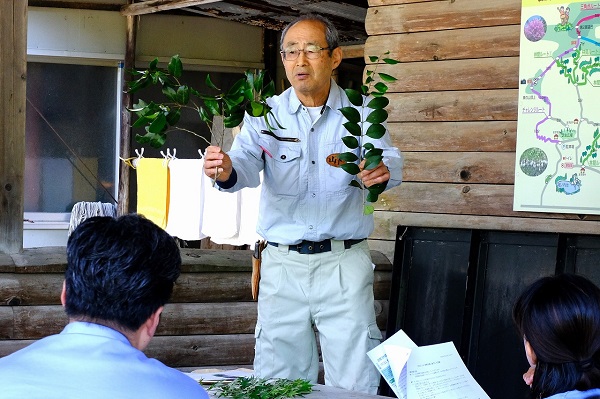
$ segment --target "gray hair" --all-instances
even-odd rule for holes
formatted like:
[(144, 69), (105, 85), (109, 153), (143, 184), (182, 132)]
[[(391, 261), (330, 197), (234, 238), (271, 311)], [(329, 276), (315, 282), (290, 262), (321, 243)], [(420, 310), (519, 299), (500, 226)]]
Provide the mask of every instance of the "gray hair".
[(339, 34), (336, 28), (331, 21), (327, 18), (318, 14), (311, 13), (301, 15), (287, 25), (283, 30), (281, 35), (280, 44), (280, 50), (283, 51), (284, 39), (289, 29), (296, 24), (302, 21), (316, 21), (320, 22), (324, 25), (325, 29), (325, 35), (330, 56), (335, 48), (339, 47)]

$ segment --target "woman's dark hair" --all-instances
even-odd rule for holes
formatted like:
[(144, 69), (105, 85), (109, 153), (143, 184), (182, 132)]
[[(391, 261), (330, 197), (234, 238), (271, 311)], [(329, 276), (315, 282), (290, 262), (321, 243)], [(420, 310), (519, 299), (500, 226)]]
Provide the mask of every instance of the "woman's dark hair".
[(537, 363), (531, 388), (532, 398), (543, 398), (559, 393), (574, 390), (583, 391), (600, 387), (600, 289), (589, 280), (579, 275), (569, 274), (561, 274), (554, 276), (541, 278), (532, 284), (520, 295), (513, 309), (513, 319), (519, 332), (530, 344), (537, 358)]
[(140, 215), (130, 214), (116, 219), (109, 217), (93, 217), (82, 222), (70, 236), (67, 245), (67, 268), (65, 274), (66, 298), (65, 310), (69, 317), (78, 320), (96, 322), (135, 331), (160, 307), (166, 303), (171, 295), (174, 283), (180, 274), (181, 258), (179, 248), (173, 238), (157, 225)]

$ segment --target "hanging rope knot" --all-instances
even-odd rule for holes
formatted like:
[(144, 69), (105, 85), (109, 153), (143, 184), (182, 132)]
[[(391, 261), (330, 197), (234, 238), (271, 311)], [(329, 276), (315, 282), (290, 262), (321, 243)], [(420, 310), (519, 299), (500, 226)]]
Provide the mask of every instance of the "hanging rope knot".
[(593, 358), (583, 360), (575, 363), (578, 370), (582, 372), (586, 372), (590, 370), (595, 366)]

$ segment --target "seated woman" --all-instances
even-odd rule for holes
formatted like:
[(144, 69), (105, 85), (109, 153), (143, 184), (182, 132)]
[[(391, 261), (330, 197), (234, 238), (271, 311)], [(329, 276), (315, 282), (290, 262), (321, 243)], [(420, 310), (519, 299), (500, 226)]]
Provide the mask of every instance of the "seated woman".
[(542, 278), (531, 285), (520, 295), (513, 309), (513, 318), (524, 341), (526, 355), (531, 367), (522, 377), (531, 388), (531, 397), (537, 399), (545, 398), (558, 399), (579, 399), (600, 398), (600, 289), (589, 280), (579, 275), (562, 274), (555, 276)]

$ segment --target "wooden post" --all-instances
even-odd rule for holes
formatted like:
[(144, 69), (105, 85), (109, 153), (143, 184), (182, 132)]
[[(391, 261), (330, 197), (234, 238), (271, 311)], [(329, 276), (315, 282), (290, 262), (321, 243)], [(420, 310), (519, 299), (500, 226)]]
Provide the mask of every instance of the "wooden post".
[[(123, 89), (121, 111), (121, 121), (120, 156), (125, 159), (131, 157), (131, 117), (127, 109), (133, 105), (133, 99), (131, 94), (127, 92), (127, 88), (125, 80), (129, 78), (126, 72), (134, 68), (135, 64), (136, 38), (137, 27), (139, 16), (127, 16), (127, 38), (124, 65), (125, 76), (124, 74)], [(117, 210), (119, 215), (121, 215), (129, 213), (129, 192), (130, 186), (129, 182), (130, 176), (130, 172), (129, 168), (121, 162), (119, 176), (118, 203)], [(129, 5), (134, 1), (128, 0)]]
[(24, 178), (26, 89), (27, 45), (27, 2), (22, 0), (2, 0), (0, 4), (0, 252), (11, 253), (21, 252), (23, 248)]

